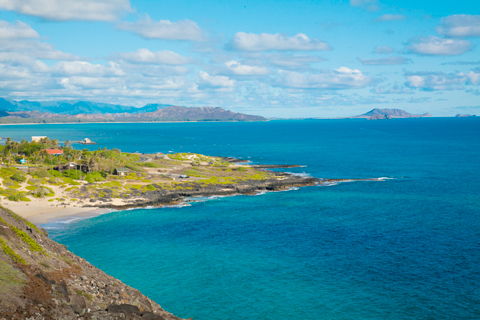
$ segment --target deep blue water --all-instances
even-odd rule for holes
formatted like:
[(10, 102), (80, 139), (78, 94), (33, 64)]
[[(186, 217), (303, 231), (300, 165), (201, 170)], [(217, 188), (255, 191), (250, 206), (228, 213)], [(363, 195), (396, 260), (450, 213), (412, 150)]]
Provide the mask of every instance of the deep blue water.
[(44, 135), (61, 140), (79, 140), (87, 137), (99, 143), (98, 147), (120, 148), (124, 151), (159, 152), (180, 151), (247, 158), (253, 162), (302, 164), (308, 167), (287, 170), (328, 178), (394, 178), (380, 182), (356, 182), (327, 187), (310, 187), (256, 196), (236, 196), (195, 203), (188, 207), (115, 212), (70, 224), (58, 224), (49, 230), (51, 237), (103, 270), (140, 290), (174, 314), (199, 320), (210, 319), (480, 319), (480, 119), (433, 118), (429, 119), (401, 119), (386, 121), (344, 120), (278, 121), (258, 123), (103, 124), (0, 126), (0, 136), (27, 140), (32, 135)]

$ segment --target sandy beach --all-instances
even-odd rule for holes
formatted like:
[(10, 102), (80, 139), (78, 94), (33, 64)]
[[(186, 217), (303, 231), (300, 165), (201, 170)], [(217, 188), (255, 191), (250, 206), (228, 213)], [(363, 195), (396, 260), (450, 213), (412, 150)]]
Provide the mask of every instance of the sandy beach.
[(93, 207), (84, 208), (80, 207), (74, 207), (70, 205), (52, 205), (51, 203), (42, 201), (35, 202), (33, 201), (28, 203), (22, 202), (2, 201), (2, 206), (13, 211), (22, 217), (35, 224), (43, 224), (64, 219), (73, 216), (92, 216), (96, 214), (100, 214), (106, 211), (105, 209), (100, 209)]

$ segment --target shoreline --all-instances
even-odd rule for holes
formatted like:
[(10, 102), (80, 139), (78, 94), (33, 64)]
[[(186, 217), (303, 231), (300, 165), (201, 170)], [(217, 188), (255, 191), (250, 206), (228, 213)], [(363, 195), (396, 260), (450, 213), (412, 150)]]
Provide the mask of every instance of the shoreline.
[(174, 192), (160, 196), (150, 198), (146, 197), (134, 199), (132, 202), (112, 203), (101, 204), (97, 202), (93, 205), (76, 206), (66, 205), (53, 205), (43, 202), (26, 203), (18, 202), (3, 202), (2, 204), (5, 208), (10, 209), (29, 221), (37, 225), (53, 224), (60, 221), (71, 220), (86, 219), (112, 212), (127, 210), (147, 208), (159, 208), (175, 206), (182, 206), (191, 202), (197, 202), (194, 198), (211, 197), (227, 197), (239, 195), (260, 195), (271, 192), (278, 192), (296, 190), (296, 188), (312, 186), (333, 186), (339, 183), (362, 181), (384, 181), (380, 178), (356, 179), (322, 179), (310, 177), (293, 176), (287, 181), (270, 181), (262, 185), (248, 185), (238, 188), (226, 190), (201, 190), (189, 192)]

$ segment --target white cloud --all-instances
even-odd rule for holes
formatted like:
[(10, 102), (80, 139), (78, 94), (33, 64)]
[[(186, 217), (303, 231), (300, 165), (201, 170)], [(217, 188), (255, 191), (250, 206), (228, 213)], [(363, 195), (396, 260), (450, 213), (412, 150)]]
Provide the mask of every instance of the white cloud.
[(188, 20), (184, 20), (176, 22), (172, 22), (168, 20), (159, 20), (161, 21), (152, 20), (147, 13), (145, 17), (133, 22), (129, 22), (125, 21), (118, 24), (117, 28), (121, 30), (130, 31), (135, 33), (146, 39), (180, 40), (187, 41), (204, 41), (206, 38), (204, 32), (195, 22)]
[(395, 51), (392, 47), (388, 46), (376, 46), (374, 49), (374, 53), (385, 54), (387, 54), (391, 53)]
[(445, 39), (432, 36), (427, 37), (421, 37), (416, 39), (410, 40), (406, 48), (408, 52), (420, 54), (425, 55), (431, 55), (448, 56), (459, 55), (471, 50), (472, 46), (471, 42), (466, 40), (452, 39)]
[(350, 0), (350, 5), (353, 7), (360, 7), (365, 9), (371, 12), (375, 12), (380, 10), (380, 6), (379, 8), (380, 2), (377, 0)]
[(320, 62), (326, 60), (320, 57), (308, 55), (300, 55), (282, 54), (275, 53), (271, 54), (268, 54), (264, 57), (273, 65), (283, 68), (294, 69), (300, 69), (308, 67), (310, 63)]
[(475, 69), (467, 73), (458, 72), (450, 74), (446, 74), (442, 72), (436, 73), (419, 73), (407, 74), (406, 79), (407, 79), (406, 86), (426, 90), (463, 90), (466, 85), (480, 85), (480, 70)]
[(253, 76), (264, 75), (268, 75), (272, 73), (273, 72), (269, 69), (265, 67), (255, 66), (245, 65), (237, 61), (232, 60), (230, 61), (225, 62), (225, 66), (232, 72), (236, 75), (249, 75)]
[(119, 53), (118, 56), (122, 59), (129, 62), (133, 63), (156, 64), (178, 65), (182, 65), (190, 63), (191, 59), (182, 56), (174, 52), (166, 50), (153, 52), (147, 49), (143, 48), (136, 51), (137, 52), (123, 53)]
[(278, 86), (291, 88), (304, 89), (337, 90), (342, 89), (351, 89), (364, 87), (372, 83), (372, 79), (362, 74), (361, 70), (355, 69), (353, 70), (346, 67), (341, 67), (333, 71), (317, 74), (304, 74), (296, 72), (281, 70), (279, 72), (279, 78), (277, 82)]
[(1, 60), (26, 64), (32, 64), (35, 59), (68, 60), (80, 60), (80, 57), (67, 53), (56, 50), (50, 44), (36, 40), (40, 37), (38, 33), (26, 23), (19, 21), (12, 23), (0, 20), (0, 50)]
[(364, 65), (393, 65), (406, 64), (412, 61), (403, 57), (397, 56), (393, 56), (391, 57), (384, 58), (378, 59), (364, 59), (358, 58), (359, 61)]
[(27, 24), (21, 21), (16, 21), (16, 24), (10, 23), (6, 21), (0, 20), (0, 40), (7, 39), (31, 39), (40, 37), (38, 33)]
[(442, 19), (436, 29), (439, 34), (451, 37), (480, 37), (480, 15), (470, 15), (460, 14), (458, 15), (453, 15)]
[(371, 90), (372, 93), (381, 94), (413, 94), (412, 90), (409, 89), (399, 85), (396, 82), (392, 87), (382, 86), (377, 86)]
[(116, 63), (110, 62), (108, 66), (97, 64), (93, 64), (83, 61), (60, 61), (50, 68), (46, 70), (53, 75), (60, 76), (88, 76), (103, 77), (122, 76), (125, 74)]
[(119, 15), (126, 12), (133, 12), (129, 0), (41, 0), (0, 0), (0, 9), (17, 12), (23, 14), (39, 17), (43, 19), (56, 21), (79, 20), (102, 21), (113, 21), (118, 19)]
[(467, 79), (466, 83), (472, 85), (479, 85), (480, 83), (480, 70), (477, 69), (478, 73), (473, 71), (468, 72), (470, 73), (465, 74), (465, 76)]
[(234, 87), (235, 85), (235, 80), (231, 80), (226, 76), (214, 76), (210, 75), (206, 72), (202, 71), (200, 71), (198, 77), (198, 83), (205, 86), (210, 87)]
[(406, 17), (402, 15), (385, 14), (373, 20), (375, 22), (396, 21), (406, 20)]
[(300, 33), (294, 36), (290, 37), (284, 34), (268, 34), (266, 33), (258, 34), (239, 32), (234, 35), (234, 36), (229, 45), (232, 49), (242, 51), (305, 51), (331, 50), (331, 48), (323, 41), (316, 39), (311, 39), (304, 34)]

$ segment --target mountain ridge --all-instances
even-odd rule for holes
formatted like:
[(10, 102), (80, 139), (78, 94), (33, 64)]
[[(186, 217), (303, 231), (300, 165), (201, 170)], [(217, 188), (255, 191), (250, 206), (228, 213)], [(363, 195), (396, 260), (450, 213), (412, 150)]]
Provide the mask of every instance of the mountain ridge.
[(268, 121), (263, 117), (238, 113), (218, 107), (194, 107), (190, 108), (178, 106), (161, 107), (160, 109), (155, 105), (146, 105), (146, 110), (157, 110), (149, 112), (131, 113), (127, 112), (119, 113), (93, 113), (63, 114), (34, 111), (5, 112), (6, 115), (2, 116), (0, 110), (0, 123), (67, 123), (90, 122), (150, 122), (173, 121)]
[(72, 115), (76, 114), (119, 113), (142, 113), (155, 111), (173, 105), (165, 104), (148, 104), (143, 107), (139, 108), (117, 104), (102, 103), (78, 100), (73, 100), (69, 101), (65, 100), (53, 101), (32, 101), (26, 100), (16, 101), (4, 98), (0, 98), (0, 110), (9, 112), (36, 111), (43, 113), (66, 114)]

